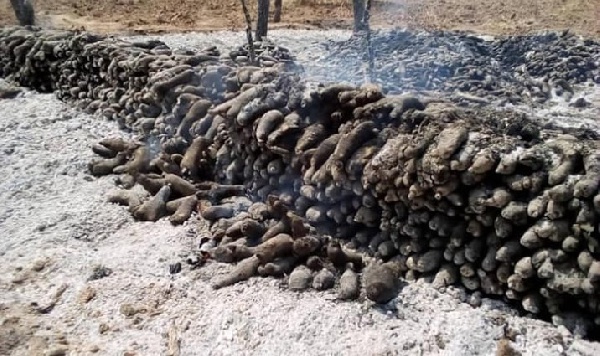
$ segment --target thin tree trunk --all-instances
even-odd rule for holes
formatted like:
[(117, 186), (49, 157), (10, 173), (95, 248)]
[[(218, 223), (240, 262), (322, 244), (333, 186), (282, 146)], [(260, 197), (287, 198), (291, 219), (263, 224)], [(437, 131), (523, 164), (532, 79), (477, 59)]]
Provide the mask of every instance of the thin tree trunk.
[(373, 83), (375, 79), (374, 66), (375, 68), (374, 59), (374, 53), (372, 45), (371, 37), (371, 33), (369, 21), (370, 21), (371, 0), (366, 0), (366, 5), (364, 10), (363, 21), (362, 21), (366, 31), (367, 56), (368, 60), (368, 78), (371, 83)]
[(365, 17), (364, 19), (365, 7), (364, 0), (353, 0), (353, 4), (354, 24), (354, 31), (355, 33), (360, 31), (365, 30), (364, 21)]
[(11, 5), (15, 13), (16, 18), (21, 26), (34, 25), (35, 23), (35, 13), (32, 5), (30, 0), (10, 0)]
[(247, 39), (249, 48), (249, 52), (250, 62), (254, 64), (255, 62), (255, 57), (253, 40), (252, 33), (252, 24), (251, 19), (245, 0), (240, 0), (242, 5), (242, 7), (247, 25), (246, 31), (247, 33)]
[(277, 23), (281, 21), (282, 3), (282, 0), (274, 0), (274, 16), (273, 20), (276, 24)]
[(256, 34), (255, 36), (257, 40), (261, 40), (262, 38), (267, 36), (268, 27), (269, 5), (270, 0), (258, 0), (258, 13), (256, 30)]

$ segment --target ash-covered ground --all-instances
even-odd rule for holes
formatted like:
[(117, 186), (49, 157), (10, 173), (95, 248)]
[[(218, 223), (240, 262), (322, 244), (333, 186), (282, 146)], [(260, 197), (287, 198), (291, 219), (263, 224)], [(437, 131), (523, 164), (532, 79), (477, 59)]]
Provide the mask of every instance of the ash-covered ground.
[[(407, 285), (395, 300), (384, 308), (374, 308), (367, 302), (337, 303), (328, 292), (307, 292), (299, 294), (279, 289), (277, 280), (257, 278), (219, 291), (212, 291), (207, 281), (232, 267), (213, 264), (194, 270), (184, 264), (182, 273), (170, 275), (169, 264), (183, 260), (197, 247), (204, 228), (201, 222), (194, 220), (181, 227), (173, 227), (165, 219), (155, 223), (133, 222), (125, 208), (105, 203), (105, 196), (114, 186), (110, 177), (97, 179), (87, 175), (85, 168), (92, 156), (91, 145), (109, 135), (122, 136), (115, 123), (81, 113), (61, 103), (51, 95), (27, 92), (22, 98), (0, 100), (0, 158), (2, 179), (0, 193), (0, 257), (0, 338), (0, 354), (143, 355), (165, 354), (198, 355), (258, 354), (355, 355), (411, 354), (482, 355), (494, 354), (507, 325), (516, 349), (528, 355), (592, 355), (600, 353), (600, 345), (577, 339), (578, 327), (571, 333), (565, 328), (520, 316), (500, 302), (484, 300), (481, 308), (471, 308), (466, 295), (456, 290), (440, 293), (427, 284), (419, 282)], [(310, 76), (319, 77), (318, 63), (331, 61), (332, 53), (324, 40), (345, 40), (349, 34), (341, 32), (313, 32), (273, 32), (272, 39), (291, 50)], [(597, 124), (598, 90), (588, 86), (588, 107), (579, 109), (568, 105), (583, 92), (575, 91), (573, 97), (554, 96), (537, 106), (514, 103), (548, 120), (556, 113), (562, 125)], [(211, 35), (177, 35), (160, 37), (171, 46), (204, 48), (215, 44), (224, 51), (243, 42), (244, 34), (216, 33)], [(330, 80), (343, 80), (348, 71), (343, 67)], [(478, 104), (477, 99), (467, 98), (472, 103)]]

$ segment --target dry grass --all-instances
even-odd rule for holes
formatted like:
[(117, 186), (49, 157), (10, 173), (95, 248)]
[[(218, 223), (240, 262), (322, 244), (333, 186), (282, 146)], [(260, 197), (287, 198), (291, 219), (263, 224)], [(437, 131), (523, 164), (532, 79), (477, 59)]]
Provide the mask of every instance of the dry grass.
[[(477, 2), (466, 0), (373, 0), (372, 23), (374, 27), (401, 26), (431, 29), (462, 30), (493, 34), (511, 34), (550, 29), (570, 29), (574, 32), (600, 37), (600, 0), (481, 0)], [(58, 27), (85, 27), (92, 30), (114, 31), (143, 30), (183, 31), (190, 30), (240, 29), (245, 25), (239, 0), (43, 0), (38, 0), (37, 5), (41, 18)], [(350, 27), (352, 19), (352, 0), (283, 0), (283, 15), (281, 24), (273, 24), (273, 27), (302, 28)], [(14, 24), (14, 17), (8, 0), (0, 0), (0, 24)], [(252, 14), (256, 12), (256, 1), (248, 1)]]
[[(289, 0), (288, 2), (290, 7), (296, 6), (310, 8), (329, 8), (335, 10), (337, 14), (348, 18), (352, 17), (352, 13), (353, 9), (351, 0)], [(284, 7), (286, 2), (284, 0)]]
[[(480, 1), (476, 2), (461, 0), (408, 0), (404, 1), (392, 0), (376, 2), (382, 5), (375, 14), (381, 22), (394, 23), (404, 23), (410, 26), (440, 29), (467, 30), (478, 32), (494, 34), (512, 34), (549, 29), (570, 29), (576, 32), (600, 37), (600, 0), (534, 0), (524, 1), (518, 0)], [(393, 9), (393, 4), (400, 5)]]
[(288, 5), (311, 6), (335, 6), (351, 8), (352, 2), (348, 0), (290, 0), (282, 2)]

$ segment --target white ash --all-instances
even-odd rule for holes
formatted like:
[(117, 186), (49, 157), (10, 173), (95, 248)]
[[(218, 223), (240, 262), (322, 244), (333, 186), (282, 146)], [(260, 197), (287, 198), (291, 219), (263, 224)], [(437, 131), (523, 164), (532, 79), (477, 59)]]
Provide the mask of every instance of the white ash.
[[(469, 307), (465, 293), (452, 289), (442, 294), (423, 282), (412, 283), (405, 287), (397, 299), (384, 308), (375, 308), (364, 302), (341, 303), (333, 301), (334, 293), (307, 292), (299, 294), (279, 289), (279, 280), (258, 278), (214, 292), (210, 287), (210, 279), (232, 267), (211, 264), (192, 271), (186, 264), (180, 274), (169, 275), (169, 263), (179, 262), (197, 246), (201, 236), (187, 233), (206, 229), (200, 224), (173, 228), (166, 219), (155, 223), (134, 223), (125, 209), (105, 202), (105, 195), (114, 188), (111, 178), (92, 179), (85, 171), (88, 160), (93, 157), (90, 146), (102, 137), (120, 135), (116, 123), (79, 113), (59, 102), (52, 95), (29, 93), (20, 98), (0, 101), (0, 201), (0, 257), (0, 335), (5, 343), (10, 336), (12, 355), (28, 355), (62, 351), (78, 354), (118, 355), (127, 351), (145, 355), (167, 354), (169, 332), (180, 340), (181, 355), (235, 355), (239, 354), (274, 355), (286, 354), (311, 355), (417, 354), (422, 355), (493, 355), (505, 325), (518, 333), (515, 346), (526, 355), (596, 355), (600, 353), (600, 344), (578, 340), (563, 327), (556, 328), (548, 323), (519, 316), (501, 303), (483, 299), (482, 308)], [(113, 270), (108, 277), (87, 281), (96, 265)], [(47, 314), (36, 313), (35, 308), (51, 305)]]

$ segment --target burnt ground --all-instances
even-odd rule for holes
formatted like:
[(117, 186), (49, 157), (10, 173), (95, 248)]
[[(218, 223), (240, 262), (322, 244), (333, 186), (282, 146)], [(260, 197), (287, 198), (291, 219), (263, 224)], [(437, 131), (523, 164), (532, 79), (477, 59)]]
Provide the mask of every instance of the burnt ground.
[[(376, 27), (405, 26), (430, 29), (463, 30), (489, 34), (509, 34), (524, 33), (548, 29), (556, 30), (569, 29), (577, 33), (596, 37), (600, 35), (600, 23), (597, 19), (600, 12), (600, 0), (534, 0), (525, 2), (516, 0), (486, 0), (474, 2), (465, 0), (374, 0), (372, 24)], [(84, 29), (97, 32), (122, 33), (202, 31), (245, 28), (239, 0), (40, 0), (36, 0), (36, 7), (40, 24), (44, 26), (71, 29)], [(350, 0), (284, 0), (282, 22), (277, 24), (272, 23), (272, 28), (350, 28), (352, 16)], [(15, 24), (15, 17), (8, 0), (0, 0), (0, 25)], [(248, 1), (254, 15), (256, 1)]]
[[(516, 341), (517, 348), (536, 354), (598, 355), (598, 344), (575, 339), (561, 330), (541, 321), (518, 317), (505, 307), (486, 302), (483, 308), (472, 309), (464, 302), (465, 296), (440, 295), (427, 286), (416, 285), (406, 288), (401, 299), (406, 301), (396, 317), (370, 310), (359, 304), (336, 304), (314, 293), (302, 296), (280, 293), (276, 282), (259, 280), (215, 294), (208, 288), (208, 281), (222, 266), (182, 274), (176, 279), (168, 274), (168, 263), (182, 258), (197, 241), (192, 241), (185, 228), (174, 229), (169, 225), (134, 224), (122, 211), (105, 203), (102, 196), (112, 188), (110, 180), (92, 181), (81, 171), (91, 155), (87, 148), (93, 138), (108, 131), (118, 134), (115, 125), (100, 122), (67, 108), (47, 94), (31, 93), (15, 102), (2, 101), (2, 152), (16, 152), (2, 157), (2, 170), (5, 174), (1, 224), (3, 238), (0, 255), (7, 261), (0, 269), (0, 341), (0, 354), (107, 354), (192, 354), (200, 349), (220, 350), (228, 354), (250, 349), (257, 353), (301, 351), (342, 352), (349, 354), (386, 354), (398, 350), (423, 354), (460, 354), (493, 353), (504, 323), (527, 333)], [(494, 34), (512, 34), (548, 29), (566, 29), (596, 37), (600, 36), (600, 0), (530, 1), (525, 4), (518, 1), (410, 0), (377, 2), (373, 22), (378, 26), (406, 26), (433, 29), (459, 29)], [(143, 0), (38, 0), (40, 24), (61, 28), (83, 28), (98, 32), (146, 32), (233, 29), (243, 28), (239, 1)], [(329, 28), (350, 26), (351, 13), (347, 1), (298, 1), (285, 4), (283, 22), (272, 28)], [(115, 271), (111, 276), (95, 281), (85, 280), (99, 262)], [(0, 0), (0, 24), (14, 24), (14, 16), (7, 0)]]

